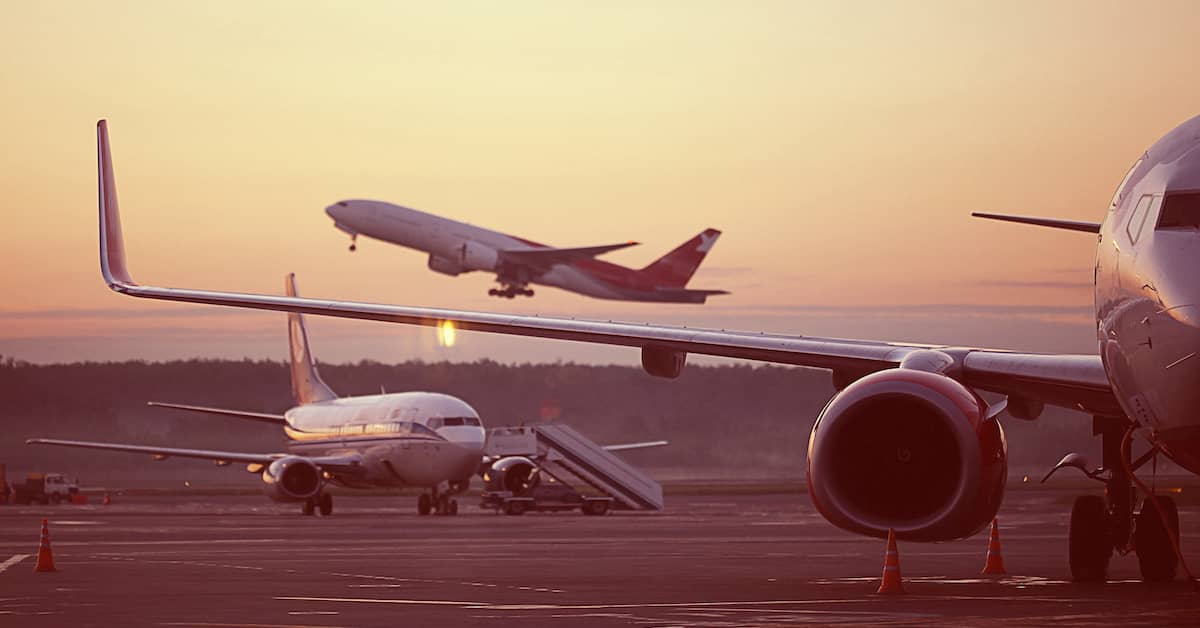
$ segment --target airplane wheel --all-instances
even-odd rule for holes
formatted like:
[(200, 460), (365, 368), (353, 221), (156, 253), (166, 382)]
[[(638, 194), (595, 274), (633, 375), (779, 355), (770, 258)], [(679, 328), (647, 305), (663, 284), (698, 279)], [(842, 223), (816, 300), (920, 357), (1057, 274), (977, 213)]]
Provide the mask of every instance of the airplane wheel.
[(1089, 495), (1077, 497), (1072, 510), (1069, 535), (1069, 560), (1073, 580), (1077, 582), (1104, 582), (1107, 577), (1107, 570), (1112, 551), (1112, 543), (1109, 537), (1107, 517), (1107, 507), (1104, 497)]
[[(1178, 560), (1170, 538), (1159, 514), (1150, 499), (1145, 499), (1141, 511), (1137, 516), (1134, 536), (1139, 565), (1143, 580), (1147, 582), (1163, 582), (1175, 579)], [(1160, 496), (1158, 500), (1167, 517), (1172, 532), (1178, 540), (1179, 520), (1177, 505), (1172, 497)]]
[(450, 498), (447, 502), (445, 510), (445, 514), (449, 516), (453, 516), (457, 515), (458, 511), (458, 505), (456, 499)]
[(418, 497), (418, 514), (422, 516), (429, 515), (432, 509), (432, 501), (430, 495), (425, 492)]
[(525, 503), (521, 501), (510, 501), (505, 504), (505, 514), (515, 516), (523, 515), (525, 511)]
[(306, 500), (302, 506), (302, 514), (306, 516), (310, 516), (314, 515), (315, 511), (315, 505), (314, 500), (310, 498), (311, 499)]
[(319, 500), (319, 508), (321, 516), (328, 516), (332, 514), (333, 510), (333, 504), (332, 495), (327, 493), (321, 493)]

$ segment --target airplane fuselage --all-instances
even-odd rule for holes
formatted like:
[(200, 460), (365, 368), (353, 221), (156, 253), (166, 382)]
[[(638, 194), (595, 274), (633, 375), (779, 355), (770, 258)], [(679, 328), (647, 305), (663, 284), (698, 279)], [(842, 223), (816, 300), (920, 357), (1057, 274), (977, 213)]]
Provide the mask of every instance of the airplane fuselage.
[(302, 456), (359, 455), (363, 463), (363, 473), (353, 475), (335, 475), (331, 480), (343, 485), (357, 487), (431, 487), (443, 482), (466, 482), (476, 473), (484, 454), (485, 430), (476, 411), (460, 399), (444, 394), (421, 392), (407, 392), (342, 398), (295, 407), (285, 413), (289, 452)]
[(1200, 116), (1184, 123), (1159, 140), (1135, 163), (1114, 197), (1100, 230), (1095, 275), (1095, 304), (1100, 354), (1117, 399), (1128, 416), (1146, 428), (1146, 436), (1176, 461), (1193, 472), (1200, 473), (1200, 233)]
[(499, 251), (528, 251), (550, 249), (547, 245), (402, 206), (379, 201), (355, 199), (342, 201), (326, 207), (326, 212), (334, 221), (335, 227), (353, 236), (361, 235), (427, 253), (429, 269), (452, 276), (473, 271), (494, 272), (500, 282), (519, 285), (534, 284), (555, 287), (600, 299), (669, 302), (704, 302), (693, 296), (662, 292), (654, 281), (634, 269), (588, 257), (537, 269), (506, 264)]

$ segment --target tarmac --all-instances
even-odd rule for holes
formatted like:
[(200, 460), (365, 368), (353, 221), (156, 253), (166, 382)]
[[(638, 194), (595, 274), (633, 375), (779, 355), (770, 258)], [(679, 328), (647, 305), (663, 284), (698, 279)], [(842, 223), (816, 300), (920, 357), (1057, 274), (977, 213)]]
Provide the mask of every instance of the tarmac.
[[(333, 517), (302, 517), (297, 506), (272, 504), (261, 497), (117, 497), (111, 506), (0, 506), (0, 626), (768, 626), (801, 624), (914, 626), (1091, 625), (1197, 625), (1200, 621), (1200, 596), (1185, 579), (1157, 587), (1141, 583), (1135, 556), (1113, 557), (1110, 583), (1090, 586), (1070, 583), (1066, 557), (1067, 522), (1074, 492), (1033, 488), (1010, 491), (998, 518), (1007, 576), (982, 576), (988, 531), (962, 542), (899, 545), (905, 596), (876, 596), (886, 543), (841, 532), (821, 519), (804, 494), (668, 497), (667, 511), (587, 517), (574, 513), (532, 513), (514, 518), (482, 511), (465, 499), (458, 517), (417, 517), (411, 497), (337, 497)], [(1185, 556), (1200, 570), (1200, 501), (1180, 500)], [(47, 517), (57, 573), (34, 573), (41, 519)]]

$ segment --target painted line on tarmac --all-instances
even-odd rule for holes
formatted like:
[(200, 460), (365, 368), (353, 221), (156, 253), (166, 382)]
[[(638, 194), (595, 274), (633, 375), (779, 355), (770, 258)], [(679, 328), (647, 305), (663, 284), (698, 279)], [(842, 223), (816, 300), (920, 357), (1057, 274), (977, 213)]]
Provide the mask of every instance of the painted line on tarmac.
[(2, 573), (11, 567), (30, 557), (30, 554), (16, 554), (11, 557), (0, 564), (0, 573)]

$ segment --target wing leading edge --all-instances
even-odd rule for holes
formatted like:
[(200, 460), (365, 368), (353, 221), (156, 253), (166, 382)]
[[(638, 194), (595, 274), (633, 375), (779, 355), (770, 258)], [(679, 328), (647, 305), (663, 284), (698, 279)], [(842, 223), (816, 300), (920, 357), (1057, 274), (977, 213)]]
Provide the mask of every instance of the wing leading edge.
[[(642, 324), (505, 314), (270, 295), (137, 285), (128, 271), (122, 238), (106, 121), (98, 123), (100, 257), (102, 274), (110, 288), (120, 293), (141, 298), (280, 311), (434, 327), (449, 321), (461, 330), (634, 347), (647, 350), (701, 354), (828, 369), (856, 376), (898, 366), (906, 356), (924, 349), (950, 349), (942, 346), (782, 335)], [(990, 391), (1090, 411), (1118, 407), (1106, 380), (1099, 355), (1059, 356), (970, 349), (952, 349), (961, 356), (965, 383)]]

